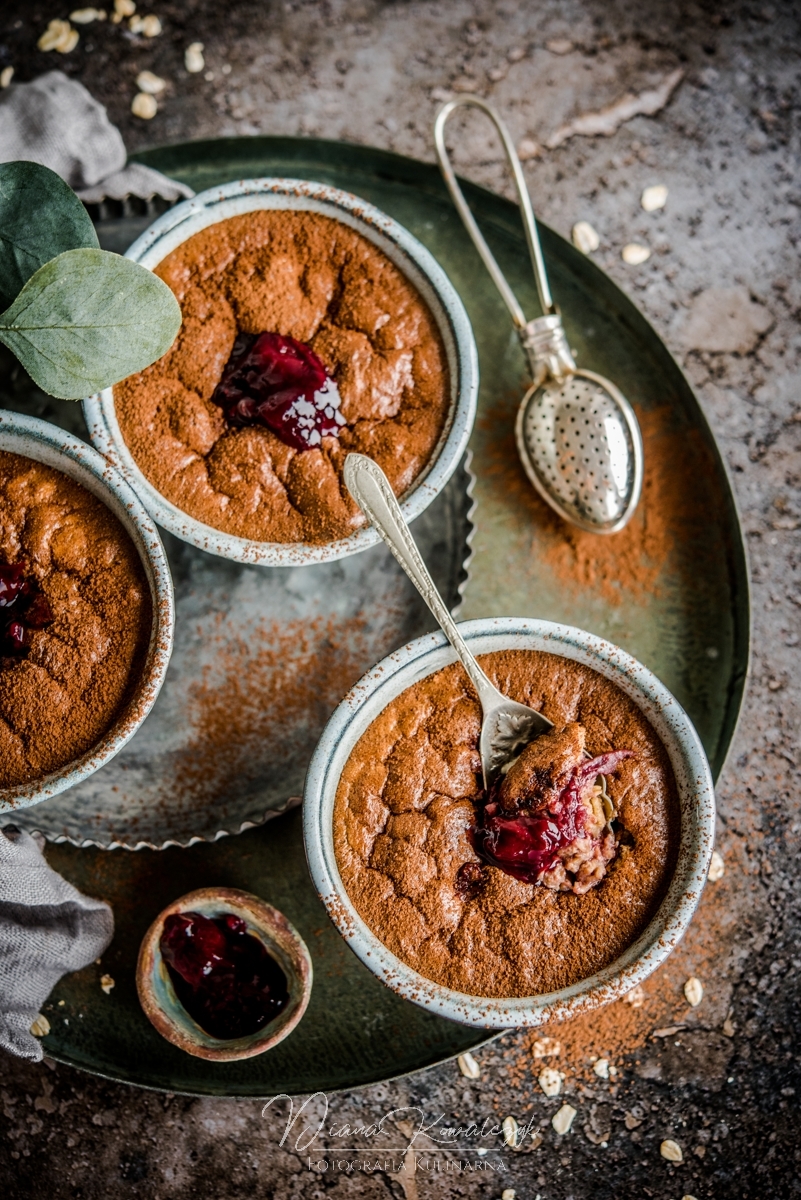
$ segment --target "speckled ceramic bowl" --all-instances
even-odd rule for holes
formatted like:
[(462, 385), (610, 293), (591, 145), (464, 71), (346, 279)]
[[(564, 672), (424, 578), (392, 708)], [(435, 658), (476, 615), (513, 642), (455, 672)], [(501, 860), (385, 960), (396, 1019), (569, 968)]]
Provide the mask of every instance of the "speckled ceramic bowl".
[(342, 883), (334, 850), (333, 811), (340, 775), (357, 740), (390, 702), (409, 686), (456, 660), (441, 633), (426, 635), (387, 657), (359, 681), (335, 711), (323, 733), (308, 770), (303, 803), (305, 845), (311, 876), (332, 920), (357, 956), (387, 985), (409, 1000), (454, 1021), (489, 1028), (536, 1026), (552, 1020), (561, 1021), (616, 999), (644, 980), (672, 952), (690, 922), (705, 883), (714, 840), (715, 806), (712, 778), (698, 735), (683, 709), (651, 672), (616, 646), (582, 630), (521, 617), (468, 621), (459, 627), (475, 654), (512, 649), (544, 651), (578, 661), (614, 682), (641, 709), (664, 744), (672, 766), (680, 798), (681, 830), (677, 865), (666, 896), (648, 927), (617, 961), (595, 975), (560, 991), (521, 998), (483, 998), (460, 993), (426, 979), (389, 951), (358, 914)]
[(96, 745), (79, 758), (43, 778), (9, 788), (0, 788), (0, 813), (36, 804), (62, 792), (90, 776), (118, 753), (141, 725), (152, 708), (165, 677), (173, 645), (174, 609), (172, 579), (158, 531), (137, 496), (116, 470), (95, 450), (79, 439), (44, 421), (0, 410), (0, 449), (35, 460), (62, 472), (103, 502), (118, 519), (136, 547), (150, 588), (153, 616), (150, 640), (135, 691), (115, 722)]
[[(235, 215), (264, 209), (314, 212), (329, 216), (356, 230), (379, 248), (402, 272), (417, 289), (434, 316), (446, 350), (451, 383), (451, 401), (444, 428), (426, 466), (400, 501), (408, 522), (420, 515), (447, 483), (461, 459), (474, 422), (478, 387), (478, 357), (470, 323), (460, 298), (440, 266), (426, 248), (402, 226), (365, 201), (349, 193), (318, 183), (289, 179), (265, 178), (233, 182), (204, 192), (164, 213), (129, 249), (126, 256), (152, 269), (194, 233)], [(209, 552), (241, 562), (273, 566), (297, 566), (341, 559), (378, 543), (380, 537), (370, 525), (363, 526), (348, 537), (322, 545), (302, 543), (267, 543), (231, 535), (191, 517), (163, 496), (143, 474), (124, 441), (116, 416), (112, 388), (84, 401), (84, 411), (93, 443), (122, 473), (139, 494), (156, 522), (175, 536)]]
[[(253, 1057), (270, 1049), (288, 1036), (303, 1016), (311, 994), (313, 974), (309, 951), (298, 933), (282, 913), (256, 896), (237, 889), (210, 887), (194, 891), (173, 902), (154, 921), (143, 940), (138, 957), (136, 979), (139, 999), (146, 1016), (163, 1037), (189, 1054), (216, 1062), (225, 1062)], [(284, 971), (289, 985), (289, 1002), (280, 1014), (256, 1033), (239, 1039), (222, 1040), (210, 1036), (193, 1020), (178, 999), (161, 956), (159, 945), (164, 921), (170, 915), (192, 910), (210, 918), (232, 913), (244, 919), (250, 934), (259, 938)]]

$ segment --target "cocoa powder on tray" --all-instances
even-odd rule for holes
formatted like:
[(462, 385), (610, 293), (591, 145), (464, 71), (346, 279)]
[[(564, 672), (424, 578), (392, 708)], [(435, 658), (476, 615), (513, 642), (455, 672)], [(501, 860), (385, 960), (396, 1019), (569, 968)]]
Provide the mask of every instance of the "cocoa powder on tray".
[[(261, 211), (230, 218), (193, 235), (160, 264), (155, 272), (171, 287), (183, 309), (183, 326), (173, 347), (158, 363), (114, 387), (115, 409), (124, 440), (144, 474), (165, 497), (194, 518), (230, 534), (270, 542), (322, 543), (348, 536), (364, 520), (341, 480), (346, 452), (364, 452), (382, 465), (398, 495), (408, 488), (427, 463), (442, 432), (451, 396), (445, 351), (429, 308), (397, 267), (365, 237), (336, 220), (309, 212)], [(221, 409), (210, 401), (239, 333), (278, 333), (308, 344), (336, 379), (346, 423), (338, 437), (324, 437), (321, 449), (297, 451), (264, 427), (228, 428)]]
[(613, 962), (642, 931), (664, 895), (675, 864), (680, 821), (675, 784), (664, 747), (639, 709), (615, 685), (581, 664), (553, 655), (530, 651), (504, 651), (481, 657), (485, 671), (504, 694), (537, 708), (558, 725), (577, 720), (587, 729), (587, 749), (593, 754), (624, 748), (634, 752), (606, 782), (626, 838), (601, 885), (581, 896), (520, 882), (493, 866), (484, 867), (485, 885), (475, 896), (461, 898), (454, 884), (460, 866), (475, 857), (468, 834), (480, 795), (479, 704), (461, 666), (451, 665), (414, 685), (389, 704), (358, 741), (341, 775), (334, 810), (335, 849), (343, 883), (360, 915), (387, 947), (426, 978), (467, 994), (503, 997), (525, 996), (558, 990), (589, 976)]
[(11, 565), (24, 561), (26, 577), (35, 581), (51, 610), (53, 621), (29, 632), (30, 650), (26, 658), (0, 660), (0, 787), (8, 788), (45, 776), (90, 750), (115, 722), (131, 692), (148, 646), (152, 618), (149, 588), (135, 546), (116, 518), (103, 503), (61, 472), (28, 458), (0, 450), (0, 562)]

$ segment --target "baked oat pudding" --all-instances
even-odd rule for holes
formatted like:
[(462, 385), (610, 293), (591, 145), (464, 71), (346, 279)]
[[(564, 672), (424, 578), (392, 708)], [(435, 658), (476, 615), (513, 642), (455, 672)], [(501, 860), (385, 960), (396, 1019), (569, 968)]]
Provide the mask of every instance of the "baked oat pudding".
[(364, 236), (338, 220), (309, 211), (262, 210), (227, 218), (189, 237), (155, 268), (182, 305), (183, 325), (172, 349), (159, 362), (114, 387), (114, 404), (121, 434), (140, 471), (165, 498), (196, 520), (231, 535), (273, 543), (325, 543), (348, 536), (364, 521), (342, 482), (341, 469), (348, 451), (364, 452), (381, 464), (397, 494), (405, 491), (425, 468), (442, 434), (451, 401), (446, 353), (433, 316), (420, 294), (388, 257)]
[(150, 592), (136, 547), (118, 520), (102, 502), (65, 474), (40, 462), (14, 453), (0, 450), (0, 789), (12, 788), (49, 775), (88, 752), (116, 722), (138, 682), (150, 640), (152, 619)]
[(358, 913), (389, 950), (421, 975), (457, 992), (486, 997), (524, 997), (556, 991), (588, 978), (620, 957), (650, 922), (666, 892), (677, 862), (680, 816), (677, 789), (665, 748), (640, 709), (614, 683), (574, 660), (533, 650), (504, 650), (480, 657), (481, 665), (502, 693), (545, 713), (555, 729), (532, 743), (485, 795), (478, 750), (481, 715), (477, 699), (460, 665), (445, 667), (407, 689), (388, 704), (357, 741), (340, 776), (334, 808), (334, 847), (343, 885)]

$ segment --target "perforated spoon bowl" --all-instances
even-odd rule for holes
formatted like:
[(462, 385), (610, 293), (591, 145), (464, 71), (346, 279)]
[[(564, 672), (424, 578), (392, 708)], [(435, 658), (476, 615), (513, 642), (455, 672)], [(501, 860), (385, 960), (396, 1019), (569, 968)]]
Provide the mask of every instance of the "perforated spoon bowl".
[[(502, 118), (491, 104), (472, 96), (461, 96), (443, 105), (437, 116), (434, 129), (436, 153), (446, 183), (458, 211), (484, 263), (509, 310), (529, 362), (533, 382), (520, 403), (516, 423), (517, 448), (526, 474), (542, 498), (564, 519), (589, 532), (608, 534), (621, 530), (630, 519), (639, 501), (643, 474), (642, 436), (632, 407), (614, 383), (593, 372), (578, 368), (570, 351), (559, 314), (552, 298), (531, 203), (517, 152)], [(465, 199), (452, 167), (444, 140), (445, 124), (455, 108), (466, 106), (479, 108), (495, 123), (512, 169), (543, 316), (528, 320), (488, 246)]]

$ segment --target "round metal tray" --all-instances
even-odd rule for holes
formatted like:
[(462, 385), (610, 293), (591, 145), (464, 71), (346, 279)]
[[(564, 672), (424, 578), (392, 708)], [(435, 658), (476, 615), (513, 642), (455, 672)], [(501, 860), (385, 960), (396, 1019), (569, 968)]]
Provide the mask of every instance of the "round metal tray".
[[(513, 430), (515, 407), (524, 389), (525, 364), (503, 307), (448, 198), (436, 168), (373, 149), (308, 139), (247, 138), (191, 143), (152, 151), (139, 158), (199, 190), (232, 179), (271, 174), (320, 180), (363, 196), (409, 228), (433, 252), (464, 299), (478, 342), (482, 383), (477, 424), (471, 442), (477, 504), (469, 579), (461, 612), (465, 618), (493, 615), (535, 616), (584, 627), (621, 645), (651, 668), (684, 705), (700, 734), (716, 776), (723, 763), (740, 709), (748, 663), (749, 605), (743, 540), (726, 473), (699, 404), (667, 349), (635, 307), (595, 265), (546, 228), (541, 233), (551, 284), (579, 363), (613, 378), (631, 400), (646, 431), (646, 484), (641, 511), (646, 522), (666, 508), (677, 537), (654, 568), (654, 586), (639, 591), (602, 585), (570, 567), (571, 546), (534, 496), (515, 458)], [(481, 1032), (434, 1016), (398, 998), (361, 966), (331, 925), (308, 877), (302, 846), (300, 813), (294, 811), (262, 827), (212, 843), (133, 854), (60, 844), (48, 847), (49, 862), (84, 891), (107, 898), (114, 907), (118, 932), (102, 963), (62, 979), (44, 1010), (52, 1026), (44, 1047), (52, 1057), (110, 1077), (168, 1091), (245, 1097), (351, 1088), (424, 1068), (480, 1044)], [(138, 944), (156, 914), (179, 894), (214, 883), (254, 892), (286, 913), (310, 948), (316, 976), (310, 1006), (296, 1031), (273, 1051), (242, 1063), (212, 1065), (184, 1054), (161, 1039), (139, 1009), (133, 981)], [(531, 314), (538, 312), (519, 216), (513, 204), (467, 184), (464, 189), (507, 278)], [(123, 214), (98, 226), (105, 245), (122, 251), (150, 220)], [(680, 461), (685, 485), (680, 491), (649, 486), (655, 468)], [(77, 420), (74, 408), (41, 400), (37, 415)], [(109, 997), (99, 989), (102, 971), (117, 980)], [(659, 413), (664, 436), (649, 436), (653, 415)]]

